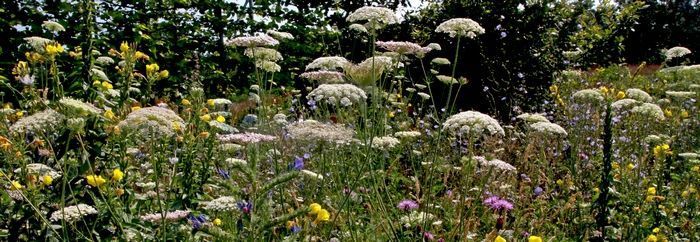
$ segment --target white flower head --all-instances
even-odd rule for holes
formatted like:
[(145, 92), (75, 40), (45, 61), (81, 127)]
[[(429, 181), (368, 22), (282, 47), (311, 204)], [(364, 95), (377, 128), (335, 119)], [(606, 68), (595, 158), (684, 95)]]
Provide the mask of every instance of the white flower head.
[(278, 40), (289, 40), (294, 39), (294, 37), (291, 33), (278, 31), (274, 30), (268, 30), (266, 33), (270, 36)]
[(568, 134), (566, 130), (557, 124), (551, 123), (547, 121), (548, 122), (538, 122), (530, 125), (530, 128), (533, 133), (547, 136), (564, 137), (568, 136)]
[(667, 61), (675, 58), (684, 56), (692, 53), (689, 49), (681, 46), (676, 46), (665, 51), (664, 54), (666, 58)]
[(448, 33), (452, 37), (465, 37), (473, 39), (478, 35), (485, 33), (485, 29), (482, 27), (475, 21), (468, 18), (453, 18), (442, 23), (436, 28), (436, 32)]
[(348, 60), (342, 57), (336, 56), (330, 56), (328, 57), (320, 57), (316, 59), (306, 66), (305, 70), (309, 71), (310, 70), (314, 70), (319, 69), (317, 70), (335, 71), (338, 69), (343, 69), (351, 63)]
[(504, 136), (505, 132), (497, 120), (485, 114), (475, 111), (466, 111), (451, 116), (443, 123), (443, 130), (446, 130), (456, 135), (478, 137), (484, 135), (497, 135)]
[(42, 23), (42, 27), (47, 30), (57, 33), (60, 32), (65, 31), (65, 29), (60, 23), (53, 21), (45, 21)]
[(366, 6), (358, 9), (347, 17), (347, 21), (355, 23), (358, 22), (365, 22), (364, 27), (371, 31), (382, 29), (388, 25), (397, 23), (398, 19), (395, 13), (391, 10), (383, 7), (378, 7)]
[(266, 34), (259, 34), (255, 36), (249, 36), (237, 37), (228, 41), (226, 44), (241, 47), (255, 47), (274, 46), (279, 45), (279, 41), (270, 36)]

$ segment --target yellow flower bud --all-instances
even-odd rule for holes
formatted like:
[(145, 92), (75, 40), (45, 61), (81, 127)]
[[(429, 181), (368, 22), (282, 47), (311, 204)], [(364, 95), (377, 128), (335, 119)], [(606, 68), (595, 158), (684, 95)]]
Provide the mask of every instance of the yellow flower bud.
[(556, 85), (551, 85), (549, 88), (550, 92), (555, 93), (559, 92), (558, 91), (558, 86)]
[(182, 105), (186, 106), (190, 106), (191, 104), (191, 103), (188, 99), (184, 99), (181, 101)]
[(684, 110), (683, 110), (680, 115), (682, 118), (688, 118), (689, 116), (689, 115), (688, 111)]
[(207, 102), (208, 105), (214, 107), (215, 105), (215, 103), (213, 99), (208, 99)]
[(672, 110), (669, 109), (665, 109), (664, 111), (664, 115), (667, 117), (672, 117), (673, 115)]
[(312, 215), (314, 215), (318, 213), (322, 208), (320, 204), (316, 203), (313, 203), (309, 205), (310, 210), (309, 214)]
[(205, 114), (205, 115), (200, 116), (200, 119), (206, 122), (209, 122), (211, 120), (211, 116), (209, 114)]
[(132, 113), (133, 112), (141, 109), (141, 107), (139, 106), (135, 106), (131, 108)]
[(607, 87), (603, 86), (599, 88), (600, 90), (603, 94), (607, 94), (609, 91), (609, 89)]
[(219, 218), (215, 218), (217, 219), (214, 219), (212, 223), (216, 226), (220, 226), (222, 223), (222, 222)]
[(113, 89), (113, 85), (110, 83), (106, 81), (103, 81), (101, 84), (101, 85), (104, 89), (109, 90)]
[(104, 114), (105, 118), (110, 119), (110, 120), (115, 118), (115, 116), (112, 110), (111, 109), (107, 109), (109, 110), (106, 110)]
[(225, 117), (221, 116), (218, 116), (216, 119), (218, 122), (223, 123), (226, 121)]
[(654, 196), (652, 195), (656, 195), (656, 188), (654, 187), (649, 187), (647, 190), (647, 195)]

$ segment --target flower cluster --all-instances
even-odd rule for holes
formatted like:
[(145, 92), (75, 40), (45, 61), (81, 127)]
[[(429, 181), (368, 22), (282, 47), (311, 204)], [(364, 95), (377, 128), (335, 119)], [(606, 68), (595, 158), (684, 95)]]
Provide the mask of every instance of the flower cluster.
[(307, 98), (314, 100), (317, 102), (324, 101), (330, 105), (347, 107), (354, 104), (358, 104), (364, 102), (367, 98), (365, 91), (352, 84), (321, 84), (307, 95)]
[(354, 130), (347, 128), (340, 124), (329, 124), (323, 123), (313, 120), (302, 120), (290, 124), (286, 126), (286, 129), (290, 138), (298, 140), (315, 141), (322, 141), (343, 144), (354, 141), (353, 137), (355, 133)]
[(177, 210), (175, 211), (170, 211), (164, 214), (162, 213), (156, 213), (148, 214), (140, 216), (140, 219), (144, 221), (148, 221), (154, 223), (155, 223), (159, 222), (163, 220), (173, 222), (171, 221), (176, 221), (187, 217), (190, 213), (190, 211), (186, 210)]
[(497, 120), (485, 114), (475, 111), (466, 111), (450, 116), (443, 124), (443, 129), (457, 135), (464, 135), (474, 137), (478, 137), (484, 135), (499, 135), (504, 136), (505, 132)]
[(535, 114), (528, 113), (524, 113), (517, 116), (515, 117), (518, 119), (520, 119), (528, 123), (548, 122), (550, 121), (544, 116), (545, 115), (535, 113)]
[(665, 55), (667, 61), (675, 58), (684, 56), (692, 53), (689, 49), (681, 46), (676, 46), (665, 51), (664, 55)]
[(475, 21), (468, 18), (453, 18), (442, 23), (437, 27), (435, 31), (439, 33), (448, 33), (452, 37), (465, 37), (473, 39), (478, 35), (485, 33), (485, 29), (482, 27)]
[(365, 28), (371, 31), (373, 31), (381, 29), (388, 25), (397, 23), (398, 19), (393, 11), (387, 8), (379, 7), (366, 6), (358, 9), (354, 12), (349, 15), (346, 20), (349, 22), (356, 22), (367, 21), (364, 25)]
[(396, 138), (389, 136), (385, 136), (381, 137), (375, 137), (372, 139), (371, 146), (372, 148), (376, 148), (382, 150), (389, 150), (394, 148), (401, 143), (400, 142), (397, 138)]
[(653, 98), (646, 92), (640, 89), (635, 88), (631, 88), (626, 90), (625, 95), (628, 98), (636, 100), (642, 102), (653, 102)]
[(632, 107), (631, 113), (637, 115), (644, 117), (650, 118), (659, 121), (665, 120), (664, 112), (658, 105), (650, 103), (644, 103), (642, 104), (637, 106), (633, 108)]
[(290, 40), (294, 39), (294, 37), (291, 33), (278, 31), (274, 30), (269, 30), (265, 32), (270, 36), (278, 40)]
[(485, 157), (481, 156), (476, 156), (472, 158), (477, 161), (481, 166), (489, 168), (494, 168), (503, 171), (513, 172), (517, 170), (515, 167), (508, 163), (504, 161), (497, 159), (490, 159), (490, 160)]
[(281, 53), (274, 49), (263, 47), (252, 47), (250, 48), (246, 48), (244, 52), (244, 55), (257, 61), (270, 61), (275, 62), (283, 59)]
[(259, 34), (255, 36), (249, 36), (237, 37), (228, 41), (227, 44), (236, 46), (241, 47), (255, 47), (274, 46), (278, 45), (279, 41), (272, 37), (266, 34)]
[(572, 95), (572, 99), (577, 102), (582, 103), (587, 103), (596, 104), (601, 102), (605, 99), (599, 89), (585, 89), (584, 90), (580, 90), (576, 92)]
[(83, 101), (78, 100), (68, 97), (64, 97), (59, 100), (59, 103), (72, 112), (79, 116), (98, 115), (102, 113), (103, 111), (91, 104), (82, 102)]
[(513, 209), (513, 204), (507, 200), (502, 198), (498, 196), (492, 196), (490, 197), (489, 197), (484, 200), (484, 204), (496, 211), (509, 211)]
[(341, 83), (345, 82), (344, 80), (345, 76), (343, 73), (335, 71), (328, 71), (323, 70), (319, 71), (315, 71), (305, 72), (300, 75), (303, 79), (304, 78), (322, 83)]
[(380, 56), (375, 56), (369, 58), (358, 64), (354, 65), (348, 65), (345, 70), (347, 75), (356, 83), (361, 86), (370, 86), (374, 85), (376, 81), (380, 78), (384, 71), (392, 68), (393, 62), (392, 57)]
[(276, 140), (277, 138), (274, 136), (256, 133), (244, 132), (246, 133), (233, 134), (217, 135), (217, 139), (222, 142), (234, 142), (242, 144), (253, 144), (263, 142), (267, 142)]
[(36, 113), (29, 116), (24, 117), (20, 119), (9, 127), (10, 132), (17, 134), (36, 133), (48, 133), (60, 127), (65, 119), (65, 116), (51, 109), (47, 109)]
[(343, 69), (351, 63), (347, 59), (337, 56), (330, 56), (328, 57), (321, 57), (317, 58), (305, 67), (305, 70), (309, 71), (310, 70), (320, 70), (335, 71), (338, 69)]
[(207, 202), (202, 202), (204, 211), (205, 210), (210, 210), (222, 212), (231, 211), (238, 209), (238, 204), (236, 200), (232, 197), (230, 196), (223, 196)]
[(83, 204), (79, 204), (77, 205), (65, 207), (52, 213), (49, 220), (56, 222), (57, 221), (63, 220), (67, 222), (73, 222), (78, 220), (87, 215), (97, 214), (99, 212), (95, 208), (89, 205)]
[(533, 133), (549, 136), (564, 137), (568, 136), (568, 134), (566, 130), (560, 126), (556, 124), (548, 122), (538, 122), (533, 124), (532, 125), (531, 123), (530, 128)]
[(377, 47), (383, 48), (389, 51), (397, 53), (401, 55), (416, 55), (420, 57), (424, 55), (433, 49), (426, 47), (422, 47), (419, 45), (411, 42), (401, 41), (386, 41), (388, 42), (380, 41), (376, 42)]
[(129, 131), (134, 131), (145, 138), (154, 137), (152, 138), (163, 136), (169, 137), (174, 135), (176, 127), (185, 127), (184, 120), (171, 110), (166, 108), (156, 107), (146, 107), (134, 111), (127, 115), (125, 119), (120, 122), (117, 126), (122, 130)]

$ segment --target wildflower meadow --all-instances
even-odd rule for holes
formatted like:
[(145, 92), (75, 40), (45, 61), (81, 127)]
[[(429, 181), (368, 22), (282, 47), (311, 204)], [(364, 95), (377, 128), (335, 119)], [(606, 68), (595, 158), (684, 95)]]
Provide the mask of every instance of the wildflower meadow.
[[(340, 2), (320, 3), (293, 1), (100, 1), (64, 1), (54, 9), (49, 1), (12, 1), (0, 9), (2, 25), (14, 29), (0, 49), (0, 241), (8, 241), (636, 241), (700, 241), (700, 65), (696, 49), (659, 41), (649, 56), (628, 57), (624, 47), (639, 48), (636, 27), (649, 18), (651, 9), (672, 8), (639, 1), (425, 1), (398, 1), (398, 5)], [(700, 9), (696, 1), (689, 9)], [(397, 6), (413, 6), (409, 11)]]

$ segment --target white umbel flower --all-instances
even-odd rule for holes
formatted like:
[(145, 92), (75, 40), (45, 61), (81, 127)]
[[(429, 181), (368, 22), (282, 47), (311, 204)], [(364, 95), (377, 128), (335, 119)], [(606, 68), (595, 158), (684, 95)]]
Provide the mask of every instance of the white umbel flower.
[(517, 170), (516, 167), (515, 167), (504, 161), (497, 159), (493, 159), (489, 160), (482, 156), (476, 156), (472, 158), (477, 161), (480, 165), (485, 167), (494, 168), (502, 171), (513, 172)]
[(294, 140), (317, 141), (322, 141), (340, 144), (346, 144), (355, 140), (353, 138), (355, 131), (340, 124), (329, 124), (323, 123), (313, 120), (303, 120), (288, 124), (286, 129), (290, 138)]
[(320, 71), (315, 71), (305, 72), (300, 75), (303, 78), (305, 78), (309, 80), (316, 81), (322, 83), (343, 83), (344, 81), (345, 76), (343, 73), (335, 71), (328, 71), (322, 70)]
[(642, 102), (653, 102), (653, 98), (646, 92), (640, 89), (635, 88), (631, 88), (626, 90), (625, 95), (628, 98), (636, 100)]
[(528, 113), (524, 113), (519, 115), (515, 118), (520, 119), (528, 123), (548, 122), (550, 122), (546, 117), (541, 114), (536, 114), (538, 113), (532, 114)]
[(665, 51), (664, 54), (666, 58), (667, 61), (675, 58), (684, 56), (692, 53), (688, 48), (680, 46), (676, 46)]
[(344, 69), (350, 62), (346, 59), (342, 57), (336, 56), (330, 56), (328, 57), (320, 57), (316, 59), (306, 66), (305, 70), (312, 70), (319, 69), (317, 70), (335, 71), (338, 69)]
[(274, 30), (268, 30), (266, 33), (270, 36), (278, 40), (289, 40), (294, 39), (294, 37), (291, 33), (278, 31)]
[(271, 61), (275, 62), (283, 59), (281, 53), (274, 49), (263, 47), (253, 47), (249, 48), (246, 48), (243, 54), (250, 58), (254, 59), (258, 61)]
[(452, 37), (465, 37), (473, 39), (478, 35), (485, 33), (485, 29), (479, 25), (479, 23), (468, 18), (453, 18), (442, 23), (436, 28), (436, 32), (448, 33)]
[(279, 41), (270, 36), (266, 34), (259, 34), (255, 36), (249, 36), (237, 37), (233, 39), (228, 41), (226, 44), (241, 47), (255, 47), (274, 46), (279, 45)]
[[(385, 49), (389, 51), (397, 53), (403, 55), (413, 55), (423, 53), (423, 47), (417, 44), (411, 42), (403, 41), (377, 41), (376, 43), (377, 47)], [(429, 49), (429, 51), (433, 49)]]
[(54, 222), (58, 221), (63, 220), (67, 222), (73, 222), (81, 219), (82, 217), (93, 214), (97, 214), (99, 212), (95, 208), (89, 205), (83, 204), (79, 204), (77, 205), (71, 206), (60, 209), (52, 213), (49, 219)]
[(361, 33), (365, 33), (368, 32), (367, 28), (364, 26), (360, 24), (351, 24), (349, 27), (350, 30), (353, 30)]
[(308, 94), (307, 98), (312, 99), (318, 102), (324, 101), (332, 105), (336, 105), (342, 100), (340, 99), (346, 98), (351, 103), (347, 103), (343, 106), (347, 106), (364, 102), (367, 98), (365, 91), (352, 84), (322, 84)]
[(399, 131), (394, 133), (394, 136), (400, 138), (405, 139), (409, 139), (416, 138), (421, 136), (421, 133), (418, 131)]
[(349, 15), (346, 20), (353, 23), (360, 22), (365, 22), (364, 27), (370, 31), (382, 29), (388, 25), (397, 23), (398, 19), (393, 11), (387, 8), (379, 7), (366, 6), (358, 9), (354, 12)]
[(102, 110), (98, 108), (91, 104), (83, 102), (79, 100), (68, 97), (64, 97), (59, 100), (59, 102), (62, 106), (68, 109), (75, 114), (82, 116), (94, 115), (98, 115), (102, 113)]
[(216, 211), (221, 212), (232, 211), (237, 209), (237, 202), (233, 197), (229, 196), (223, 196), (218, 198), (217, 198), (208, 202), (203, 202), (203, 209), (206, 210)]
[(499, 135), (504, 136), (505, 132), (497, 120), (485, 114), (475, 111), (466, 111), (451, 116), (443, 123), (443, 130), (446, 130), (456, 135), (463, 135), (477, 137), (484, 135)]
[(400, 142), (397, 138), (396, 138), (389, 136), (385, 136), (381, 137), (374, 137), (372, 140), (371, 146), (372, 148), (376, 148), (382, 150), (389, 150), (394, 148), (401, 143)]
[(173, 136), (175, 127), (185, 127), (185, 121), (170, 109), (158, 107), (147, 107), (129, 113), (125, 119), (118, 124), (118, 127), (125, 131), (129, 130), (138, 132), (143, 138), (160, 138)]
[(47, 30), (57, 33), (60, 32), (65, 31), (65, 29), (60, 23), (53, 21), (45, 21), (42, 23), (42, 27)]
[(40, 112), (24, 117), (20, 119), (12, 125), (11, 125), (9, 129), (11, 133), (17, 134), (36, 133), (48, 133), (61, 126), (61, 125), (65, 119), (65, 116), (51, 109), (47, 109)]
[(601, 93), (598, 89), (583, 89), (585, 90), (580, 90), (576, 92), (572, 95), (573, 100), (580, 103), (599, 103), (603, 101), (604, 99), (603, 95)]
[(548, 122), (538, 122), (530, 125), (531, 132), (542, 135), (549, 136), (565, 137), (569, 135), (568, 134), (566, 130), (560, 126), (556, 124)]
[(664, 112), (663, 111), (658, 105), (650, 103), (644, 103), (640, 105), (635, 107), (631, 110), (631, 113), (660, 121), (665, 120)]

